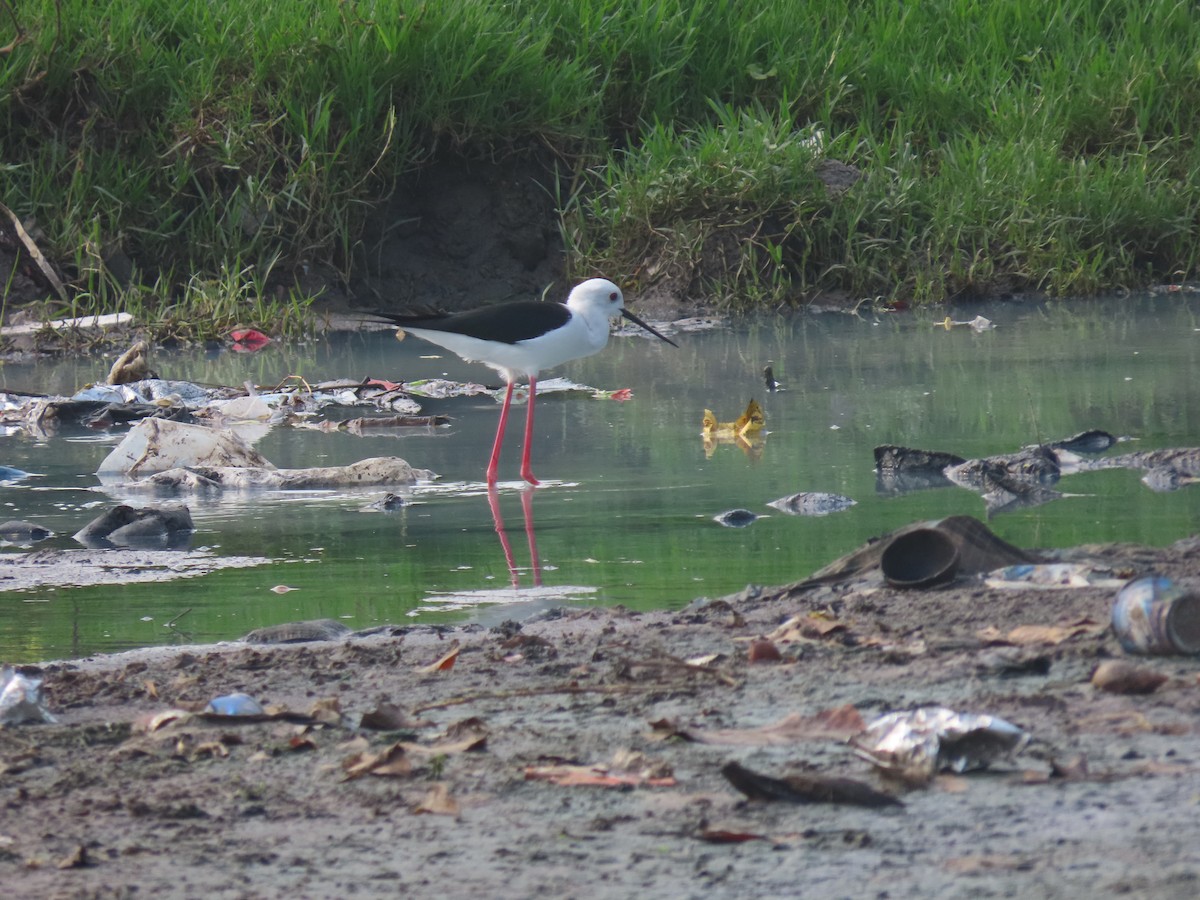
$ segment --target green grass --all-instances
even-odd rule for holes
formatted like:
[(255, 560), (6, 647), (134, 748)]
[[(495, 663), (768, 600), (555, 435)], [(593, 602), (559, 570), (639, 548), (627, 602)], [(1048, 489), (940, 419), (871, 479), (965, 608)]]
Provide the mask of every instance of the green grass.
[[(1189, 4), (1160, 0), (1096, 0), (1070, 5), (933, 0), (921, 4), (706, 0), (551, 0), (325, 3), (318, 0), (134, 0), (110, 5), (74, 0), (1, 1), (0, 56), (0, 199), (37, 231), (44, 253), (67, 265), (75, 306), (106, 310), (153, 295), (153, 308), (172, 309), (196, 296), (187, 286), (260, 273), (242, 283), (290, 291), (301, 268), (317, 263), (350, 276), (371, 214), (401, 180), (447, 154), (487, 160), (549, 147), (562, 163), (561, 211), (571, 270), (604, 271), (640, 290), (662, 282), (736, 306), (799, 301), (824, 291), (925, 300), (1005, 289), (1071, 295), (1196, 277), (1200, 155), (1192, 136), (1200, 131), (1200, 23)], [(819, 178), (825, 158), (854, 166), (862, 176), (847, 190), (828, 191)], [(142, 286), (129, 289), (110, 272), (114, 256), (134, 260)], [(226, 289), (249, 316), (251, 291)]]

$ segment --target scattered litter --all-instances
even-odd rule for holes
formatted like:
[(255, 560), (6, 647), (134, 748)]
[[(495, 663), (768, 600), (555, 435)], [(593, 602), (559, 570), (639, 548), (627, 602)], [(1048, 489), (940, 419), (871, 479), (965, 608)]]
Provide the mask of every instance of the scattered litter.
[(1116, 587), (1124, 584), (1126, 580), (1109, 577), (1087, 564), (1054, 563), (1050, 564), (1025, 564), (1010, 566), (997, 570), (986, 577), (985, 582), (989, 587), (1007, 589), (1048, 589), (1090, 587)]
[(1200, 653), (1200, 587), (1194, 582), (1175, 581), (1162, 576), (1152, 575), (1129, 581), (1118, 591), (1112, 610), (1112, 627), (1123, 649), (1130, 653), (1159, 655)]
[(117, 385), (140, 381), (148, 377), (155, 377), (149, 370), (148, 359), (149, 345), (144, 341), (138, 340), (113, 363), (106, 381), (107, 385)]
[(1098, 636), (1108, 629), (1106, 625), (1100, 625), (1089, 618), (1064, 624), (1046, 625), (1017, 625), (1004, 634), (993, 626), (978, 630), (975, 635), (982, 640), (992, 644), (1024, 646), (1043, 644), (1057, 645), (1077, 637), (1088, 636)]
[(133, 323), (134, 318), (130, 313), (121, 312), (119, 313), (57, 319), (44, 322), (33, 322), (0, 328), (0, 336), (10, 338), (25, 335), (32, 335), (47, 328), (56, 331), (99, 331)]
[(265, 710), (255, 699), (244, 693), (238, 692), (214, 698), (207, 705), (204, 712), (224, 716), (253, 716), (265, 714)]
[(101, 463), (97, 475), (117, 475), (135, 478), (181, 467), (243, 467), (275, 469), (270, 462), (232, 431), (219, 430), (150, 417), (134, 425), (126, 436)]
[(255, 352), (261, 349), (270, 342), (270, 338), (256, 329), (237, 329), (230, 332), (230, 336), (233, 341), (232, 349), (236, 352)]
[(701, 435), (706, 458), (711, 457), (718, 444), (733, 444), (738, 446), (745, 452), (760, 452), (765, 438), (765, 414), (755, 400), (751, 399), (742, 415), (735, 422), (719, 423), (714, 413), (708, 409), (704, 410)]
[(679, 727), (674, 723), (666, 720), (652, 723), (655, 738), (677, 738), (696, 743), (744, 746), (787, 746), (803, 741), (844, 741), (863, 731), (866, 726), (862, 716), (854, 706), (847, 704), (807, 716), (797, 713), (790, 713), (779, 721), (759, 728), (706, 730)]
[(425, 666), (417, 667), (415, 671), (422, 673), (449, 672), (454, 666), (459, 654), (460, 650), (459, 642), (456, 640), (451, 643), (450, 648), (444, 655), (434, 662)]
[(14, 725), (30, 723), (56, 723), (58, 719), (45, 708), (42, 693), (42, 680), (28, 677), (12, 668), (5, 667), (0, 674), (0, 726)]
[(941, 327), (948, 331), (955, 327), (969, 327), (976, 332), (980, 332), (992, 329), (996, 327), (992, 321), (980, 315), (978, 315), (971, 320), (963, 321), (954, 320), (950, 317), (947, 317), (942, 321), (935, 324), (935, 327)]
[(644, 754), (628, 750), (617, 750), (611, 764), (584, 765), (559, 763), (526, 767), (524, 771), (525, 779), (546, 781), (559, 786), (592, 786), (618, 788), (643, 786), (656, 787), (671, 787), (677, 783), (670, 765), (660, 761), (653, 761)]
[(947, 770), (958, 773), (986, 768), (993, 762), (1010, 757), (1020, 752), (1031, 739), (1026, 732), (1002, 719), (991, 715), (963, 713), (940, 707), (927, 707), (884, 715), (868, 725), (865, 731), (849, 740), (856, 754), (891, 774), (914, 783), (927, 783), (938, 771)]
[(917, 528), (897, 535), (888, 542), (880, 558), (880, 568), (886, 581), (895, 588), (926, 588), (952, 581), (956, 577), (959, 567), (958, 546), (950, 535), (936, 528)]
[(376, 753), (360, 752), (351, 755), (342, 764), (345, 773), (343, 781), (353, 780), (368, 774), (379, 777), (401, 777), (409, 775), (412, 770), (412, 765), (402, 745), (398, 742)]

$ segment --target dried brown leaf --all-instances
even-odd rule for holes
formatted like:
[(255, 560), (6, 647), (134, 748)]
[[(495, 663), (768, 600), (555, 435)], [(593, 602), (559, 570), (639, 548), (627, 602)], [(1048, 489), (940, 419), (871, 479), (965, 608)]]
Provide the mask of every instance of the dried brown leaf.
[(412, 765), (402, 744), (396, 743), (377, 753), (357, 753), (347, 758), (343, 763), (345, 774), (344, 781), (352, 780), (368, 774), (383, 777), (407, 776), (411, 773)]
[(449, 792), (449, 787), (444, 783), (440, 782), (432, 785), (422, 800), (413, 808), (413, 812), (417, 814), (425, 813), (457, 816), (461, 810), (458, 802)]
[(436, 661), (426, 666), (417, 667), (415, 671), (422, 673), (447, 672), (452, 669), (460, 651), (459, 642), (455, 640), (448, 651)]

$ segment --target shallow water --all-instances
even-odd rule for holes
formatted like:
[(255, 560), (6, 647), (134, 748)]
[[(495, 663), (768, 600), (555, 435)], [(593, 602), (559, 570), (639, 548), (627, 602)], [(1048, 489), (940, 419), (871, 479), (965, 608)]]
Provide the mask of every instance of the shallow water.
[[(198, 529), (191, 546), (269, 557), (273, 564), (160, 584), (0, 593), (0, 661), (32, 661), (161, 643), (223, 640), (267, 624), (334, 616), (356, 629), (383, 622), (499, 621), (565, 602), (664, 608), (734, 592), (750, 583), (777, 584), (799, 579), (871, 538), (913, 520), (986, 512), (978, 495), (954, 487), (890, 497), (876, 494), (872, 449), (886, 443), (981, 457), (1097, 427), (1135, 440), (1109, 452), (1200, 445), (1200, 398), (1195, 379), (1200, 348), (1200, 297), (1172, 295), (1044, 305), (1003, 304), (953, 311), (956, 320), (985, 315), (999, 326), (992, 331), (934, 327), (944, 314), (810, 315), (743, 321), (729, 328), (679, 334), (679, 349), (637, 337), (615, 338), (603, 353), (552, 372), (602, 389), (633, 388), (630, 402), (549, 395), (538, 400), (533, 466), (544, 487), (526, 495), (517, 480), (523, 407), (514, 411), (497, 498), (520, 589), (516, 590), (482, 481), (498, 408), (488, 397), (423, 402), (424, 412), (451, 415), (452, 426), (365, 437), (276, 427), (257, 446), (278, 466), (336, 465), (371, 456), (397, 455), (440, 474), (438, 483), (406, 492), (411, 505), (390, 514), (362, 511), (384, 491), (269, 493), (190, 503)], [(1021, 547), (1050, 547), (1116, 540), (1162, 545), (1200, 530), (1199, 486), (1167, 494), (1149, 492), (1134, 471), (1116, 470), (1069, 476), (1057, 488), (1074, 496), (991, 518), (993, 531)], [(158, 353), (153, 362), (161, 376), (207, 383), (272, 385), (293, 374), (310, 381), (369, 376), (399, 381), (439, 376), (496, 384), (494, 374), (414, 339), (398, 343), (386, 332), (335, 336), (325, 342), (248, 354)], [(19, 431), (3, 437), (1, 463), (38, 473), (38, 477), (0, 488), (1, 518), (27, 518), (57, 532), (40, 547), (75, 548), (69, 536), (114, 501), (92, 474), (121, 433), (74, 431), (40, 442)], [(106, 374), (109, 360), (85, 358), (0, 369), (2, 389), (67, 395)], [(704, 408), (731, 422), (753, 397), (764, 407), (769, 435), (758, 449), (719, 445), (709, 457), (699, 434)], [(799, 490), (843, 494), (858, 504), (826, 517), (791, 517), (764, 504)], [(738, 506), (763, 516), (747, 528), (722, 528), (711, 517)], [(769, 360), (785, 391), (767, 393), (760, 372)], [(528, 502), (541, 572), (534, 571), (525, 523)], [(369, 410), (327, 410), (328, 418), (352, 418)]]

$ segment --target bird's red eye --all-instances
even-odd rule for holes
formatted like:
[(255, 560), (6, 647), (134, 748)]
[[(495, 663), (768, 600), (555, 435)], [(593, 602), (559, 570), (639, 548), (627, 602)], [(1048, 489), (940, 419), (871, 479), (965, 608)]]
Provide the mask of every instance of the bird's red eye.
[(611, 302), (616, 302), (618, 299), (618, 294), (615, 292), (611, 292), (609, 298)]

